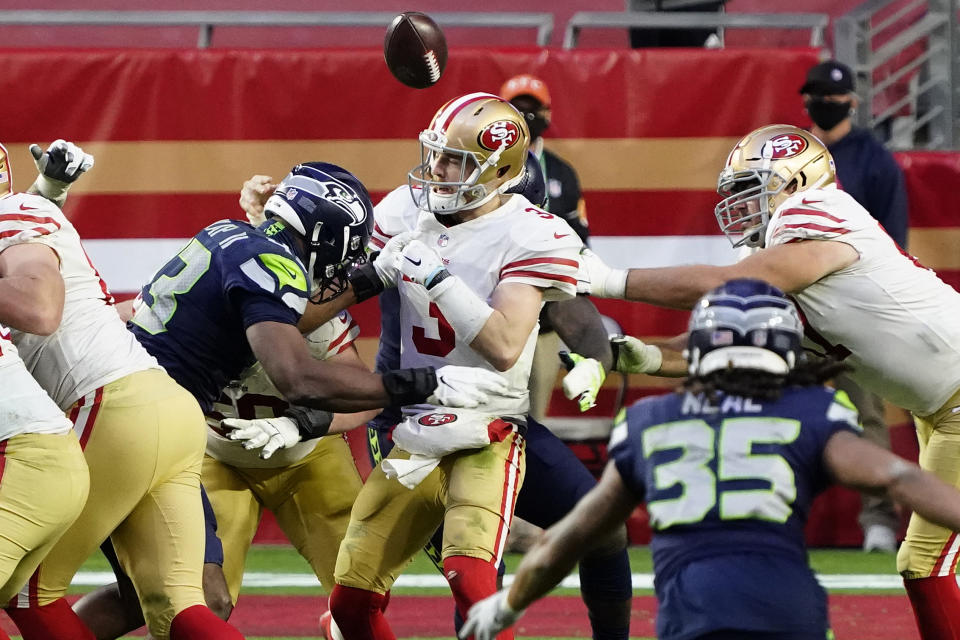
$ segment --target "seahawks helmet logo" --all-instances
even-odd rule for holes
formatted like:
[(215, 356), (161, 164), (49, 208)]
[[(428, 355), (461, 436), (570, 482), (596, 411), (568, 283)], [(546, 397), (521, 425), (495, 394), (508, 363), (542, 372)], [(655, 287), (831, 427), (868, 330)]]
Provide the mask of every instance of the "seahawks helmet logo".
[(354, 223), (362, 223), (366, 218), (367, 213), (362, 201), (355, 192), (339, 183), (333, 182), (322, 182), (322, 186), (325, 192), (318, 194), (326, 200), (342, 209), (350, 215)]

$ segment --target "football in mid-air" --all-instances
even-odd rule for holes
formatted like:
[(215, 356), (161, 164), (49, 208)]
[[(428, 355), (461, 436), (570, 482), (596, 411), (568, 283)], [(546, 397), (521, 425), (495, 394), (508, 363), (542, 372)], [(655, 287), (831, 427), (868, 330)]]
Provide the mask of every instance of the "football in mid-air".
[(387, 28), (384, 45), (384, 56), (387, 67), (396, 78), (405, 85), (419, 89), (430, 87), (439, 80), (447, 62), (447, 48), (444, 34), (438, 25), (428, 16), (419, 12), (405, 12), (396, 16)]

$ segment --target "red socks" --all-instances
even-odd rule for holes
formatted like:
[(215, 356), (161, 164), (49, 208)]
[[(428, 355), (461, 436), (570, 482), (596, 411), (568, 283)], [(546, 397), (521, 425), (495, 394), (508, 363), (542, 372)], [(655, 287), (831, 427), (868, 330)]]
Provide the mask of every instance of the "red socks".
[(389, 600), (389, 593), (384, 595), (361, 589), (336, 584), (329, 598), (330, 611), (341, 633), (346, 640), (397, 640), (394, 635), (383, 613)]
[(904, 584), (913, 609), (922, 640), (960, 640), (960, 594), (955, 575), (951, 573), (950, 575), (917, 579), (905, 579)]
[(67, 638), (74, 640), (97, 640), (92, 632), (73, 611), (65, 599), (61, 598), (45, 606), (32, 605), (28, 608), (18, 608), (10, 607), (6, 609), (7, 613), (17, 626), (25, 640), (60, 640)]
[(170, 634), (170, 640), (244, 640), (244, 636), (232, 626), (218, 617), (205, 605), (195, 605), (183, 610), (174, 617), (171, 623)]
[[(451, 556), (443, 560), (444, 574), (451, 588), (457, 609), (463, 619), (466, 620), (469, 608), (478, 601), (491, 595), (496, 592), (497, 567), (494, 563), (476, 558), (464, 556)], [(512, 627), (497, 635), (497, 640), (512, 640), (514, 636)]]

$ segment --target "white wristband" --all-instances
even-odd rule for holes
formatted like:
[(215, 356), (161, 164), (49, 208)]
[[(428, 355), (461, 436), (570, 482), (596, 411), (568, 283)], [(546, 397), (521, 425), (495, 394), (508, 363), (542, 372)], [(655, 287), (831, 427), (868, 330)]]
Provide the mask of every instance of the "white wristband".
[(471, 344), (482, 329), (493, 310), (486, 302), (482, 300), (459, 278), (452, 274), (428, 291), (428, 295), (438, 306), (460, 340), (467, 344)]
[(44, 174), (39, 174), (36, 179), (33, 186), (40, 195), (49, 200), (54, 201), (61, 199), (65, 196), (70, 186), (68, 183), (53, 179), (47, 178)]

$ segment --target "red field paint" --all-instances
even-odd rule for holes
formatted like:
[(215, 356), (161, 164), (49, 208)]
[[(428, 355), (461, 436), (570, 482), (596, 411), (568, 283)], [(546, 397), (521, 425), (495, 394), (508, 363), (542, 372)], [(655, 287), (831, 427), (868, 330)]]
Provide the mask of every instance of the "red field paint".
[[(890, 595), (830, 595), (830, 614), (837, 640), (917, 640), (918, 636), (907, 598), (902, 594)], [(326, 609), (326, 597), (296, 596), (242, 595), (229, 621), (248, 637), (267, 636), (288, 636), (319, 637), (318, 618)], [(451, 637), (453, 633), (453, 600), (447, 596), (393, 596), (387, 611), (387, 617), (397, 637)], [(580, 599), (574, 596), (554, 596), (535, 603), (518, 623), (517, 636), (591, 637), (586, 610)], [(634, 597), (630, 637), (654, 637), (655, 599), (651, 596)], [(1, 627), (9, 633), (16, 634), (16, 628), (4, 617)]]

